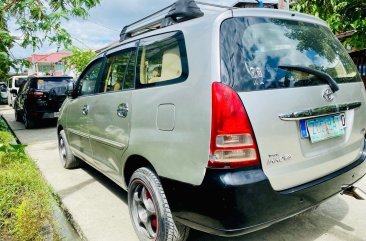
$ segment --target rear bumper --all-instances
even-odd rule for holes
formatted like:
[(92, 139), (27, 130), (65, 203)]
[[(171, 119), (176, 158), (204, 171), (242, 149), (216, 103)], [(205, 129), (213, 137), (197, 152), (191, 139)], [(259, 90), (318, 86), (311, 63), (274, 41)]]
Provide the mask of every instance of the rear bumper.
[(171, 208), (175, 219), (180, 222), (195, 229), (221, 236), (234, 236), (249, 233), (264, 228), (305, 211), (319, 204), (329, 198), (341, 192), (341, 187), (345, 185), (352, 185), (363, 177), (366, 171), (366, 151), (365, 148), (359, 159), (350, 165), (340, 170), (322, 178), (295, 188), (279, 192), (273, 190), (269, 181), (261, 169), (228, 170), (208, 169), (204, 180), (201, 186), (193, 186), (161, 178)]
[(57, 118), (59, 116), (55, 116), (54, 114), (59, 112), (60, 109), (62, 105), (62, 101), (61, 103), (54, 103), (42, 106), (34, 105), (33, 106), (29, 105), (26, 108), (27, 114), (28, 112), (28, 117), (34, 120), (49, 119)]
[(59, 116), (54, 114), (59, 113), (59, 110), (50, 110), (46, 111), (29, 111), (27, 116), (33, 120), (51, 119), (58, 118), (58, 117)]

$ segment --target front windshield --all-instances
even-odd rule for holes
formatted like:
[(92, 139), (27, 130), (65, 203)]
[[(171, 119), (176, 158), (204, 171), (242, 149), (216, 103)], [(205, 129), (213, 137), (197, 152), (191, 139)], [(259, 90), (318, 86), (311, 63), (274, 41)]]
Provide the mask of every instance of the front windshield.
[(299, 66), (308, 67), (325, 72), (331, 76), (338, 84), (351, 82), (362, 81), (357, 70), (348, 54), (343, 47), (328, 28), (320, 25), (296, 21), (267, 18), (249, 17), (243, 17), (241, 18), (234, 18), (224, 21), (221, 28), (221, 65), (222, 81), (238, 91), (265, 90), (265, 89), (288, 88), (319, 85), (327, 84), (324, 80), (310, 74), (289, 69), (278, 68), (280, 66)]

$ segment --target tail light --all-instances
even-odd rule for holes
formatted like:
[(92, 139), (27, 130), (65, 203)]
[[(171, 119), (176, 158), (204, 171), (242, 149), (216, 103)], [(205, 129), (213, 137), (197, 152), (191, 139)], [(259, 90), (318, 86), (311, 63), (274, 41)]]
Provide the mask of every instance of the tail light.
[(211, 135), (210, 154), (208, 167), (213, 168), (237, 168), (255, 166), (259, 166), (260, 164), (258, 148), (256, 142), (252, 127), (245, 109), (241, 100), (237, 93), (228, 86), (220, 83), (213, 83), (212, 88), (212, 120)]
[(36, 91), (32, 92), (34, 91), (31, 91), (27, 93), (28, 98), (38, 98), (43, 96), (45, 94), (42, 92)]

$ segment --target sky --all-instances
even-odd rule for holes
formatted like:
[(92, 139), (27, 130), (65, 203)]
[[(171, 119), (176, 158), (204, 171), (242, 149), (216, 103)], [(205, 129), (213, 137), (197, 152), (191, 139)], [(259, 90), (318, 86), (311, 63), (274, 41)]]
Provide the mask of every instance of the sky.
[[(68, 30), (72, 37), (73, 44), (79, 47), (93, 49), (95, 50), (103, 47), (119, 39), (120, 32), (124, 26), (140, 19), (165, 7), (166, 7), (175, 2), (175, 0), (101, 0), (101, 4), (90, 10), (90, 16), (85, 20), (79, 18), (63, 22), (63, 27)], [(30, 48), (24, 49), (17, 45), (11, 50), (11, 51), (15, 58), (25, 58), (30, 56), (34, 53), (40, 54), (54, 52), (58, 49), (56, 46), (45, 43), (41, 48), (34, 51)], [(232, 5), (239, 0), (202, 0), (200, 1), (215, 3), (215, 4)], [(21, 34), (16, 29), (14, 22), (9, 22), (9, 29), (14, 36), (20, 36)]]

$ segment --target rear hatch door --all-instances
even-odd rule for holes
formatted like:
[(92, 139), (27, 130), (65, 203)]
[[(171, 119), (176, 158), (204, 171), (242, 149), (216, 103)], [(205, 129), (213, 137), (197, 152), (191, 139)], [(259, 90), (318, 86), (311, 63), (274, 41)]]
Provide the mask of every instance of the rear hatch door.
[[(248, 113), (257, 141), (263, 169), (275, 190), (284, 190), (307, 183), (334, 172), (350, 164), (359, 158), (364, 142), (364, 131), (366, 126), (365, 89), (357, 70), (348, 54), (328, 28), (323, 23), (268, 17), (250, 17), (238, 16), (223, 22), (221, 29), (221, 64), (222, 82), (227, 84), (237, 91)], [(310, 69), (318, 73), (325, 73), (336, 82), (339, 90), (333, 93), (330, 82), (318, 74), (311, 74), (305, 69)], [(295, 66), (305, 67), (299, 70), (291, 67)]]
[(52, 111), (57, 112), (66, 98), (66, 94), (67, 86), (71, 81), (72, 83), (72, 78), (68, 77), (46, 77), (42, 78), (38, 78), (32, 80), (31, 88), (36, 92), (43, 93), (38, 96), (37, 105), (47, 112)]

